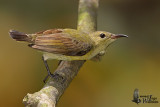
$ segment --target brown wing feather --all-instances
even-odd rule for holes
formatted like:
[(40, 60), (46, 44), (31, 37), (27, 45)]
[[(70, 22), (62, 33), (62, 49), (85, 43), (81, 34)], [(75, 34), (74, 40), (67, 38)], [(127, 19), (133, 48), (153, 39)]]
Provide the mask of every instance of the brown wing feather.
[(53, 34), (54, 33), (46, 35), (40, 36), (38, 36), (35, 41), (35, 44), (31, 45), (31, 47), (39, 50), (47, 52), (56, 54), (60, 54), (70, 56), (82, 56), (84, 55), (91, 50), (92, 46), (92, 45), (87, 42), (85, 42), (81, 40), (76, 40), (76, 38), (71, 37), (69, 34), (65, 33), (57, 33)]
[(44, 34), (45, 35), (50, 34), (59, 33), (63, 32), (63, 29), (48, 29), (50, 30), (46, 30), (35, 33), (36, 34)]

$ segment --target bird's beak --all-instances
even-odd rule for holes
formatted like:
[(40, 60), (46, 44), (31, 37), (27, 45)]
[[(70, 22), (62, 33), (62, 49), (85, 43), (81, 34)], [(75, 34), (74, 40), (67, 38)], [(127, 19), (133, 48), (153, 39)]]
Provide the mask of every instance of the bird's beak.
[(112, 34), (111, 37), (111, 39), (115, 39), (123, 37), (127, 37), (128, 39), (128, 36), (123, 34)]

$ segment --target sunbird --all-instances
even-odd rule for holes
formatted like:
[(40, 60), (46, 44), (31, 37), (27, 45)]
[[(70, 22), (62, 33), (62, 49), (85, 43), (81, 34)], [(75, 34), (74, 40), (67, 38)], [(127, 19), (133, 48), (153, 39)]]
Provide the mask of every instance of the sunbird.
[(82, 32), (74, 29), (50, 29), (48, 30), (47, 30), (32, 34), (27, 34), (13, 30), (10, 30), (9, 33), (11, 37), (17, 41), (24, 41), (29, 43), (28, 46), (34, 49), (36, 49), (42, 51), (43, 53), (42, 59), (43, 59), (46, 69), (47, 67), (48, 74), (44, 81), (49, 77), (47, 76), (53, 76), (50, 71), (48, 66), (47, 61), (48, 59), (67, 60), (67, 61), (78, 60), (88, 60), (93, 59), (97, 56), (103, 55), (106, 51), (106, 49), (110, 44), (116, 40), (121, 37), (128, 37), (127, 35), (121, 34), (113, 34), (108, 32), (102, 31), (97, 31), (89, 33)]

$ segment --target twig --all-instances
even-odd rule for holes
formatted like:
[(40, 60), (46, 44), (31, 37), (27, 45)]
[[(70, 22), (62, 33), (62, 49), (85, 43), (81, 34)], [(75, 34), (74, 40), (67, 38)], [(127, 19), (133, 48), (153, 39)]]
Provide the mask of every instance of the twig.
[[(49, 79), (42, 89), (39, 91), (32, 94), (28, 94), (24, 97), (23, 102), (24, 103), (26, 107), (55, 107), (59, 99), (62, 95), (67, 87), (68, 87), (70, 83), (74, 78), (77, 74), (79, 70), (84, 63), (86, 61), (62, 61), (54, 73), (54, 77)], [(79, 7), (78, 18), (78, 22), (77, 29), (82, 32), (86, 32), (87, 33), (92, 32), (96, 30), (96, 17), (97, 17), (96, 13), (98, 6), (98, 0), (79, 0)]]

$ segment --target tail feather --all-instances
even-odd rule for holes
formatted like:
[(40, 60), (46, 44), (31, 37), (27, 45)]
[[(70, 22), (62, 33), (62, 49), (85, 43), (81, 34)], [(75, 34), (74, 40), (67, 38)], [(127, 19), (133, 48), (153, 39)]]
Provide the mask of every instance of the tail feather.
[(17, 41), (24, 41), (31, 42), (31, 38), (29, 38), (27, 34), (13, 30), (10, 30), (9, 33), (11, 37)]

